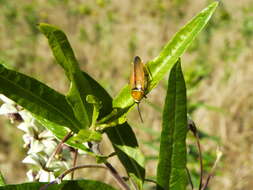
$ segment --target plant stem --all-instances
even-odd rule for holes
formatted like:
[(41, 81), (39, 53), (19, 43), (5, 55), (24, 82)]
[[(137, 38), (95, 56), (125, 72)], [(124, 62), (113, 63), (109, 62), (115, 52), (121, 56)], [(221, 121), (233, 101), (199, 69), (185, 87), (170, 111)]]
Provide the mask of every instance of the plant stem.
[(61, 174), (58, 178), (60, 181), (63, 180), (64, 177), (70, 173), (75, 171), (76, 170), (86, 168), (100, 168), (107, 169), (105, 166), (92, 164), (88, 164), (86, 165), (82, 165), (73, 167), (67, 170)]
[(158, 183), (154, 180), (150, 179), (145, 179), (144, 181), (156, 184)]
[[(120, 176), (116, 169), (108, 162), (107, 161), (103, 163), (105, 164), (105, 165), (108, 169), (114, 178), (115, 180), (118, 184), (123, 190), (130, 190), (129, 186), (125, 183), (124, 179)], [(96, 153), (94, 154), (102, 155), (100, 150), (99, 143), (95, 142), (89, 142), (88, 144), (92, 152)]]
[(194, 136), (196, 140), (197, 145), (199, 154), (200, 170), (200, 175), (199, 190), (203, 189), (202, 188), (203, 174), (203, 160), (201, 148), (200, 141), (197, 128), (193, 120), (188, 117), (188, 128), (190, 129)]
[(125, 190), (130, 190), (129, 186), (127, 185), (123, 179), (118, 173), (116, 170), (110, 163), (106, 162), (104, 163), (106, 167), (107, 167), (114, 178), (121, 188)]
[(45, 166), (46, 168), (49, 167), (49, 166), (51, 162), (55, 156), (56, 155), (60, 152), (61, 149), (63, 144), (73, 135), (72, 131), (68, 133), (61, 141), (57, 146), (54, 152), (49, 158)]
[(59, 179), (52, 182), (41, 187), (40, 190), (46, 190), (49, 186), (57, 183), (57, 181), (62, 181), (64, 177), (70, 173), (75, 171), (76, 170), (86, 168), (99, 168), (108, 169), (114, 178), (117, 183), (119, 184), (122, 189), (126, 190), (130, 190), (129, 186), (126, 184), (124, 180), (120, 176), (116, 170), (110, 163), (106, 162), (105, 165), (106, 166), (98, 165), (91, 165), (93, 164), (87, 165), (82, 165), (74, 167), (71, 168), (62, 173), (58, 178)]
[(141, 114), (139, 103), (137, 103), (137, 108), (140, 119), (142, 123), (144, 122)]
[[(78, 149), (75, 149), (74, 152), (73, 167), (75, 167), (76, 166), (78, 154)], [(71, 180), (75, 179), (74, 178), (74, 170), (71, 175)]]
[(193, 184), (190, 173), (187, 167), (186, 168), (187, 174), (189, 182), (191, 186), (191, 189), (193, 190), (194, 188)]
[(217, 156), (215, 162), (211, 170), (211, 171), (208, 176), (206, 181), (201, 190), (205, 190), (207, 187), (211, 178), (214, 176), (214, 170), (215, 170), (220, 159), (222, 155), (222, 153), (218, 148), (217, 150), (217, 154), (216, 152)]
[(60, 175), (57, 179), (57, 180), (54, 181), (41, 187), (39, 190), (45, 190), (51, 185), (58, 183), (58, 181), (62, 181), (64, 177), (70, 173), (75, 171), (76, 170), (86, 168), (100, 168), (107, 169), (107, 167), (100, 165), (95, 165), (89, 164), (91, 165), (82, 165), (73, 167), (67, 170)]
[(196, 138), (197, 143), (199, 154), (200, 168), (200, 177), (199, 190), (201, 190), (202, 186), (203, 176), (203, 161), (201, 147), (198, 133), (197, 132), (195, 136)]

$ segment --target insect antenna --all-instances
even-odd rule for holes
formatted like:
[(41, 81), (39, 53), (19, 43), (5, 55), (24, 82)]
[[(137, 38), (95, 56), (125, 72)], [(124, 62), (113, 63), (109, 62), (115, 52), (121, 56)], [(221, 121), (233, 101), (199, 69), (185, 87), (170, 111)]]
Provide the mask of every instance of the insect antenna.
[(144, 123), (140, 110), (139, 103), (137, 103), (137, 107), (140, 118), (141, 122)]

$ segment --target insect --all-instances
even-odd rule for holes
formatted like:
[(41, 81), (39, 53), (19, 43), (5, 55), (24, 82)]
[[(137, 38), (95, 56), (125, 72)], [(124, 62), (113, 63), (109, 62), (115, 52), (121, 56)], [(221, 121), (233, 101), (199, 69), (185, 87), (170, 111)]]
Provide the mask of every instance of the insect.
[(147, 90), (148, 80), (148, 74), (146, 68), (143, 63), (140, 57), (138, 56), (137, 55), (134, 59), (131, 73), (130, 77), (130, 81), (131, 95), (134, 100), (137, 104), (137, 106), (140, 118), (143, 123), (143, 121), (139, 106), (139, 104), (143, 97), (147, 97), (145, 95), (146, 88)]

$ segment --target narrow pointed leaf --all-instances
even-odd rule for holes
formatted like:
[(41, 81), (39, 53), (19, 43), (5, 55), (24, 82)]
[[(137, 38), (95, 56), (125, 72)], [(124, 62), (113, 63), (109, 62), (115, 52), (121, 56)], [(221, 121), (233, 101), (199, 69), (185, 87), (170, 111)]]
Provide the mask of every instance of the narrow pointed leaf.
[(102, 106), (100, 110), (99, 116), (98, 118), (100, 119), (110, 113), (112, 109), (112, 99), (108, 92), (95, 80), (90, 76), (87, 73), (83, 72), (83, 76), (86, 78), (90, 85), (91, 86), (92, 94), (96, 97), (101, 101), (102, 101)]
[(121, 162), (125, 168), (128, 174), (133, 181), (137, 186), (139, 190), (143, 189), (142, 188), (145, 177), (145, 159), (138, 146), (138, 143), (133, 131), (129, 125), (128, 126), (128, 122), (123, 124), (115, 127), (106, 129), (106, 132), (109, 138), (112, 143), (116, 153)]
[(0, 186), (4, 186), (5, 184), (5, 180), (1, 172), (0, 173)]
[(98, 141), (98, 142), (102, 140), (102, 136), (101, 133), (98, 132), (85, 129), (81, 129), (78, 133), (79, 134), (77, 134), (73, 137), (72, 138), (74, 141), (80, 144), (87, 142), (94, 141)]
[(76, 117), (82, 125), (82, 128), (87, 128), (90, 126), (92, 118), (92, 105), (86, 101), (86, 97), (88, 94), (92, 94), (91, 88), (89, 83), (83, 75), (80, 69), (70, 44), (66, 36), (63, 31), (51, 25), (42, 23), (38, 26), (41, 31), (48, 39), (49, 44), (54, 55), (57, 61), (64, 69), (67, 76), (70, 81), (70, 87), (69, 91), (67, 95), (67, 99), (69, 103), (72, 107)]
[(3, 66), (4, 62), (1, 62), (0, 67), (0, 93), (3, 94), (21, 106), (35, 115), (50, 121), (59, 125), (64, 126), (76, 132), (81, 124), (75, 119), (73, 112), (71, 108), (67, 102), (64, 96), (42, 83), (35, 79), (15, 71), (10, 70)]
[[(147, 92), (151, 91), (166, 74), (172, 67), (177, 60), (179, 59), (195, 38), (208, 22), (215, 10), (218, 5), (218, 1), (211, 3), (208, 7), (204, 9), (197, 15), (188, 23), (179, 30), (165, 46), (157, 57), (149, 62), (148, 62), (146, 66), (151, 75), (150, 80), (148, 87)], [(134, 102), (131, 96), (130, 89), (129, 85), (126, 85), (120, 92), (116, 97), (113, 102), (113, 107), (118, 108), (125, 108), (133, 106)]]
[[(88, 180), (72, 180), (70, 181), (64, 181), (60, 184), (55, 184), (51, 185), (46, 189), (49, 190), (74, 190), (72, 189), (79, 190), (92, 190), (96, 189), (103, 190), (116, 190), (115, 188), (111, 186), (104, 183), (98, 181)], [(32, 183), (28, 183), (12, 185), (8, 185), (0, 187), (0, 190), (37, 190), (41, 188), (42, 186), (46, 184), (47, 183), (34, 182)]]
[(161, 136), (160, 142), (160, 146), (159, 159), (157, 171), (157, 190), (185, 190), (187, 184), (186, 161), (186, 146), (187, 122), (187, 110), (186, 89), (180, 62), (179, 60), (173, 67), (170, 73), (167, 92), (164, 108), (163, 115), (163, 120)]

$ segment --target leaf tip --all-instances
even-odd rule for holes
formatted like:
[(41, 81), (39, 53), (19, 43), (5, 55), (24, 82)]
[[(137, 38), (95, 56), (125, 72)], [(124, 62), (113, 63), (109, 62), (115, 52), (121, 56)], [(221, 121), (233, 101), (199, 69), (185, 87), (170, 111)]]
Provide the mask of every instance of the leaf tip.
[(40, 29), (44, 28), (42, 27), (49, 25), (46, 23), (37, 23), (37, 27)]
[(211, 9), (215, 10), (216, 9), (220, 2), (220, 0), (214, 0), (214, 2), (213, 2), (209, 5), (209, 9)]
[(48, 24), (49, 23), (38, 23), (37, 26), (40, 31), (45, 35), (48, 36), (50, 32), (53, 32), (57, 30), (57, 31), (59, 30), (61, 30), (56, 27), (56, 26)]

